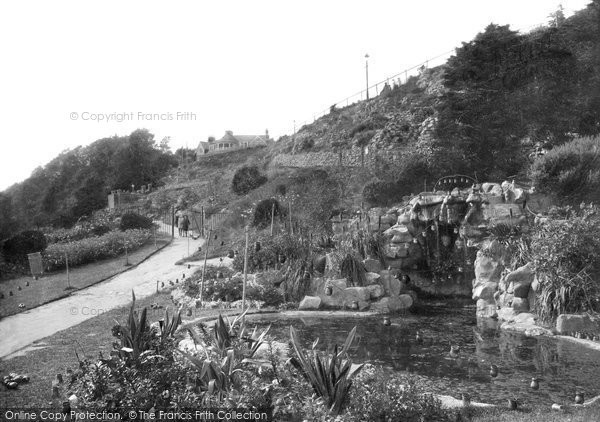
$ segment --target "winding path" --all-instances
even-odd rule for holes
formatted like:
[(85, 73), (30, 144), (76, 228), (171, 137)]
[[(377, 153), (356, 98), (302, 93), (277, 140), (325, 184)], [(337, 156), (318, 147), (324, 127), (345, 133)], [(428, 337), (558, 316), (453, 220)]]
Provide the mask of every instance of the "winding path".
[[(179, 279), (187, 270), (185, 266), (178, 266), (173, 263), (188, 255), (188, 238), (176, 237), (172, 243), (134, 268), (96, 285), (75, 292), (70, 296), (0, 320), (0, 359), (41, 339), (115, 308), (126, 305), (131, 302), (131, 290), (133, 289), (137, 298), (147, 297), (156, 292), (157, 280), (164, 281)], [(193, 252), (204, 243), (202, 239), (194, 240), (189, 238), (189, 251)]]

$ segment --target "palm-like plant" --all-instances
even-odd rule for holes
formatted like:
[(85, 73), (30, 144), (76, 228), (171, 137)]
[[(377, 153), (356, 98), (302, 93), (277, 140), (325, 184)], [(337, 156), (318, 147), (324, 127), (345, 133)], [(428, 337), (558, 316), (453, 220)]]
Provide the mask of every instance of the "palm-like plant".
[(142, 353), (151, 347), (151, 332), (148, 324), (147, 323), (147, 312), (146, 308), (143, 309), (138, 320), (135, 310), (135, 305), (136, 299), (132, 289), (132, 301), (126, 326), (121, 326), (120, 330), (121, 352), (130, 353), (133, 359), (137, 360)]
[(311, 349), (305, 352), (300, 343), (295, 329), (290, 327), (291, 342), (296, 353), (296, 357), (289, 358), (289, 362), (295, 367), (302, 372), (307, 381), (311, 384), (316, 394), (324, 399), (332, 413), (336, 414), (340, 413), (352, 384), (352, 377), (362, 369), (363, 364), (353, 366), (347, 352), (353, 342), (356, 332), (355, 326), (348, 335), (342, 348), (338, 353), (338, 346), (335, 345), (332, 355), (320, 354), (316, 349), (319, 339), (313, 342)]
[[(270, 326), (266, 329), (259, 333), (256, 327), (250, 335), (246, 335), (245, 322), (244, 317), (247, 311), (230, 321), (226, 316), (226, 320), (220, 315), (213, 327), (212, 335), (208, 336), (208, 342), (203, 341), (193, 330), (187, 329), (196, 347), (200, 346), (205, 355), (205, 360), (184, 351), (176, 350), (190, 361), (199, 370), (196, 380), (200, 389), (221, 398), (236, 384), (236, 374), (241, 371), (240, 365), (244, 363), (260, 364), (264, 362), (252, 359), (256, 352), (263, 343)], [(248, 342), (249, 346), (248, 350), (240, 348), (240, 341)], [(236, 334), (235, 328), (239, 321), (241, 326)], [(211, 352), (217, 357), (211, 357)]]

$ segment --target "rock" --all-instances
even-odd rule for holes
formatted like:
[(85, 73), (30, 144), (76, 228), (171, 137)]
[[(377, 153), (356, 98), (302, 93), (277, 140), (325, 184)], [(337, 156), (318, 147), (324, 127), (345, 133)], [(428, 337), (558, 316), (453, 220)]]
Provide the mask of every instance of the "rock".
[(376, 302), (372, 302), (370, 308), (373, 311), (379, 313), (386, 313), (390, 312), (389, 305), (390, 298), (389, 297), (385, 297), (380, 300)]
[[(360, 311), (364, 311), (370, 308), (370, 302), (368, 301), (359, 300), (358, 303), (358, 310)], [(351, 306), (351, 302), (348, 306), (349, 307)]]
[(351, 298), (355, 298), (352, 300), (357, 300), (368, 301), (370, 298), (370, 292), (368, 288), (366, 287), (349, 287), (344, 290), (344, 294), (348, 297)]
[[(318, 295), (321, 299), (321, 304), (328, 307), (336, 307), (340, 308), (344, 306), (344, 302), (346, 298), (345, 290), (347, 286), (346, 279), (329, 279), (319, 285), (316, 291), (316, 295)], [(332, 286), (332, 293), (329, 297), (325, 292), (327, 286)]]
[(497, 290), (498, 283), (494, 282), (485, 282), (477, 285), (473, 291), (473, 296), (472, 294), (473, 299), (484, 299), (489, 302), (489, 301), (494, 300), (494, 295)]
[(528, 292), (527, 299), (529, 304), (530, 310), (533, 310), (535, 308), (536, 298), (536, 292), (532, 289), (530, 288)]
[[(521, 298), (526, 298), (530, 287), (534, 280), (535, 274), (533, 270), (533, 265), (529, 263), (507, 274), (503, 281), (509, 285), (509, 287), (512, 283), (512, 292), (516, 297)], [(511, 292), (510, 286), (508, 291)]]
[(411, 308), (413, 304), (413, 300), (411, 296), (407, 294), (404, 294), (397, 297), (392, 297), (388, 298), (387, 305), (391, 312), (402, 311), (407, 310)]
[(516, 297), (514, 297), (512, 301), (512, 307), (515, 312), (528, 312), (529, 310), (529, 304), (527, 299)]
[(393, 296), (398, 296), (403, 288), (403, 283), (398, 280), (396, 276), (399, 272), (396, 270), (383, 270), (380, 272), (381, 278), (381, 284), (383, 285), (386, 295)]
[(370, 299), (378, 299), (385, 295), (384, 287), (378, 284), (374, 284), (367, 286), (368, 291), (369, 289), (370, 295)]
[(551, 336), (554, 334), (549, 330), (544, 328), (536, 325), (536, 317), (531, 313), (525, 312), (514, 316), (509, 320), (503, 323), (500, 328), (506, 330), (514, 331), (523, 333), (527, 336), (535, 336), (546, 335)]
[(367, 272), (375, 273), (379, 273), (382, 269), (382, 267), (381, 262), (377, 259), (367, 259), (363, 260), (363, 263)]
[(507, 321), (512, 322), (517, 315), (517, 313), (510, 307), (503, 307), (498, 310), (497, 311), (497, 317), (499, 321)]
[(314, 310), (319, 309), (319, 308), (321, 304), (321, 298), (317, 296), (305, 296), (302, 300), (299, 305), (299, 310)]
[(367, 282), (368, 285), (378, 283), (381, 276), (377, 273), (373, 272), (367, 272), (365, 275)]
[(567, 334), (573, 332), (592, 332), (598, 329), (595, 323), (590, 319), (588, 315), (562, 314), (557, 317), (556, 323), (556, 329), (558, 333), (563, 334)]
[(499, 282), (503, 267), (499, 262), (487, 256), (483, 255), (481, 251), (477, 253), (477, 257), (475, 263), (474, 269), (477, 282), (478, 283), (490, 281), (495, 282)]
[(497, 317), (497, 308), (495, 302), (489, 302), (484, 299), (478, 299), (476, 305), (476, 316), (482, 318), (493, 318)]

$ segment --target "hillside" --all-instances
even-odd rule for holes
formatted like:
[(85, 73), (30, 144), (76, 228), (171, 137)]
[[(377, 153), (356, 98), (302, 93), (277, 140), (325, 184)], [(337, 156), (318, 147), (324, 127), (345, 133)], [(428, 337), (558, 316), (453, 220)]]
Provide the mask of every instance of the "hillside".
[[(176, 203), (185, 207), (203, 207), (210, 213), (227, 209), (242, 212), (266, 197), (279, 196), (287, 203), (293, 195), (297, 204), (314, 213), (327, 214), (317, 209), (357, 209), (362, 206), (390, 205), (408, 195), (429, 189), (441, 176), (463, 173), (480, 181), (500, 181), (510, 178), (531, 181), (532, 151), (545, 151), (581, 136), (596, 136), (600, 131), (600, 5), (595, 2), (566, 20), (559, 12), (549, 25), (524, 34), (518, 33), (505, 26), (490, 25), (468, 43), (463, 43), (445, 65), (430, 69), (424, 68), (404, 84), (386, 89), (374, 98), (343, 107), (332, 107), (330, 113), (300, 128), (296, 134), (284, 136), (268, 147), (204, 156), (175, 168), (176, 161), (166, 145), (156, 145), (147, 131), (123, 139), (106, 138), (87, 147), (66, 152), (35, 172), (31, 178), (3, 192), (0, 202), (4, 225), (14, 231), (22, 220), (40, 224), (69, 225), (78, 218), (104, 206), (106, 195), (110, 190), (149, 183), (162, 187), (148, 197), (154, 206), (162, 209)], [(267, 182), (247, 195), (238, 196), (230, 190), (234, 174), (243, 166), (256, 167), (266, 178)], [(595, 178), (593, 169), (576, 180), (584, 184)], [(540, 179), (539, 165), (533, 176)], [(544, 182), (545, 187), (557, 185)]]

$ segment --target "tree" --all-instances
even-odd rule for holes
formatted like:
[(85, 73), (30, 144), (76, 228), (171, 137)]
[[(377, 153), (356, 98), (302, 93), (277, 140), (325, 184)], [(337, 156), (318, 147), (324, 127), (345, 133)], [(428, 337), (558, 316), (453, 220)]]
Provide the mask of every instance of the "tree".
[(243, 166), (236, 171), (232, 180), (232, 191), (238, 195), (244, 195), (257, 188), (267, 182), (267, 177), (261, 174), (259, 170), (256, 166)]

